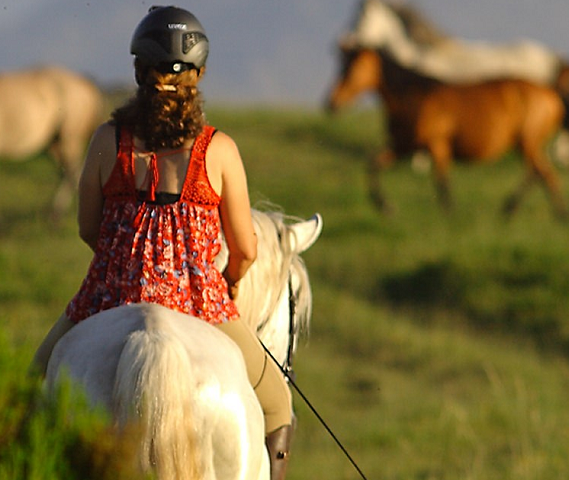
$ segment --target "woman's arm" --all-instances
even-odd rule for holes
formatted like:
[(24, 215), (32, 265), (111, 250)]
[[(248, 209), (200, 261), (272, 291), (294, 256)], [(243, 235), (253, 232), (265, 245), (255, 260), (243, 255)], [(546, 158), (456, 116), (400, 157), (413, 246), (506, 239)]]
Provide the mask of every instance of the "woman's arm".
[(211, 164), (213, 171), (207, 173), (212, 177), (212, 186), (217, 187), (221, 196), (220, 210), (221, 222), (229, 252), (228, 264), (224, 272), (224, 276), (228, 282), (231, 296), (236, 296), (239, 281), (245, 274), (257, 257), (257, 240), (253, 225), (245, 170), (237, 147), (231, 138), (221, 132), (217, 132), (213, 138), (207, 153), (213, 157), (211, 163), (208, 158), (208, 168)]
[(94, 251), (98, 240), (104, 201), (102, 189), (103, 181), (107, 179), (116, 158), (116, 151), (114, 127), (104, 123), (97, 129), (92, 138), (86, 156), (79, 183), (79, 201), (78, 216), (79, 234), (82, 240)]

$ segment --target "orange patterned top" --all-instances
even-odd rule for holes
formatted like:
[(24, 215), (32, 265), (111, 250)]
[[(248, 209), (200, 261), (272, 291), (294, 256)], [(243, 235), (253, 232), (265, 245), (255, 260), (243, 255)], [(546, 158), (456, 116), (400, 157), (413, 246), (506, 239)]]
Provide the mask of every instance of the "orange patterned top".
[(218, 208), (220, 199), (208, 180), (205, 164), (205, 154), (216, 129), (207, 125), (194, 142), (185, 180), (178, 200), (163, 204), (150, 201), (148, 196), (142, 199), (136, 190), (134, 176), (134, 146), (131, 132), (125, 129), (121, 131), (116, 164), (103, 190), (105, 200), (100, 234), (93, 259), (79, 291), (67, 306), (66, 313), (71, 320), (76, 323), (98, 312), (124, 304), (145, 302), (160, 304), (172, 309), (193, 315), (213, 324), (229, 321), (238, 317), (236, 306), (229, 297), (225, 280), (214, 264), (214, 259), (221, 249), (221, 230)]

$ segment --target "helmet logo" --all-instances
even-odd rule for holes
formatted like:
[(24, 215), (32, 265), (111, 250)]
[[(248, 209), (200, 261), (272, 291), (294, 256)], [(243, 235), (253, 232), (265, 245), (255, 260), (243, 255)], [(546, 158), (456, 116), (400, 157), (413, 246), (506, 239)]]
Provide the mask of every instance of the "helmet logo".
[(168, 29), (173, 30), (185, 30), (187, 29), (187, 25), (183, 23), (169, 23), (168, 25)]

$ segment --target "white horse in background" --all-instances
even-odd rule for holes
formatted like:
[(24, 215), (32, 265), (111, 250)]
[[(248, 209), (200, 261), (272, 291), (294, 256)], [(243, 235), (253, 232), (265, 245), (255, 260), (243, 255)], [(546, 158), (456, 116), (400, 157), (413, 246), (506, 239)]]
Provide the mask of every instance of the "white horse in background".
[[(118, 428), (133, 424), (141, 428), (139, 457), (142, 470), (154, 472), (159, 480), (268, 480), (270, 465), (264, 442), (264, 423), (262, 411), (253, 390), (248, 381), (244, 362), (239, 349), (227, 336), (204, 321), (153, 304), (132, 304), (101, 312), (79, 323), (58, 342), (48, 365), (46, 383), (51, 388), (68, 374), (85, 389), (88, 398), (93, 405), (102, 405), (111, 412)], [(294, 350), (301, 324), (308, 328), (311, 305), (311, 292), (305, 267), (299, 255), (316, 241), (321, 231), (323, 219), (318, 215), (307, 221), (292, 220), (279, 213), (265, 213), (254, 210), (253, 214), (258, 240), (258, 258), (242, 281), (238, 305), (242, 317), (255, 327), (281, 363), (286, 363), (288, 353)], [(289, 311), (289, 299), (298, 299), (298, 308)]]
[(427, 44), (422, 44), (412, 37), (397, 12), (397, 4), (391, 4), (378, 0), (362, 0), (358, 13), (350, 30), (341, 37), (340, 44), (377, 49), (383, 49), (392, 55), (398, 63), (407, 68), (449, 83), (470, 83), (502, 77), (525, 79), (537, 83), (551, 85), (556, 84), (563, 62), (555, 52), (541, 44), (532, 40), (524, 40), (509, 44), (496, 44), (479, 41), (466, 41), (459, 39), (443, 38), (439, 41)]

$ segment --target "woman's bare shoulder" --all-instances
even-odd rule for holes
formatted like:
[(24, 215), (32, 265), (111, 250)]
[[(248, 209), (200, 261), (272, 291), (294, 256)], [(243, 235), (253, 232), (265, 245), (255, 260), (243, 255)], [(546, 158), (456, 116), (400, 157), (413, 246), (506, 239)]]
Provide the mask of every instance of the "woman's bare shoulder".
[(225, 154), (225, 155), (233, 153), (233, 154), (238, 153), (238, 149), (236, 144), (234, 140), (228, 135), (222, 131), (217, 130), (212, 138), (208, 152), (211, 150), (213, 154)]

